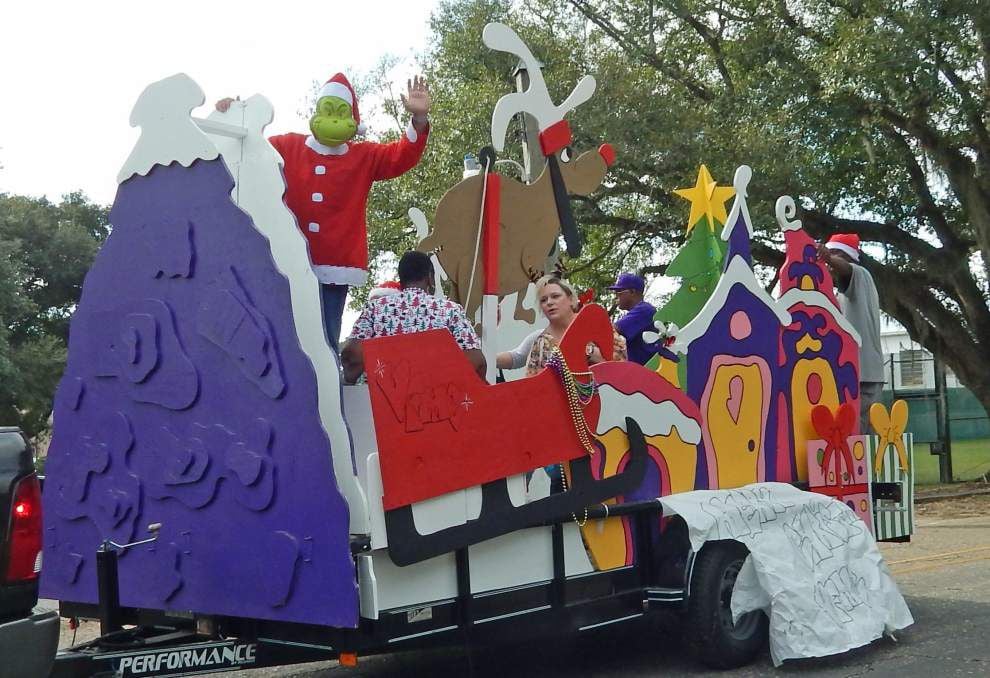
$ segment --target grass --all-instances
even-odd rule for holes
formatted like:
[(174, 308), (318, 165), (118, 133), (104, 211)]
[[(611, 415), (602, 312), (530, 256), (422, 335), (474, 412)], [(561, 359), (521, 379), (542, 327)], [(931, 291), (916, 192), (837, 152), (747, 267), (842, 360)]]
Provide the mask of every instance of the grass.
[[(959, 481), (975, 480), (990, 472), (990, 438), (953, 441), (951, 447), (951, 455), (954, 480)], [(930, 454), (930, 447), (928, 443), (916, 443), (914, 447), (915, 481), (916, 485), (939, 484), (939, 457)]]

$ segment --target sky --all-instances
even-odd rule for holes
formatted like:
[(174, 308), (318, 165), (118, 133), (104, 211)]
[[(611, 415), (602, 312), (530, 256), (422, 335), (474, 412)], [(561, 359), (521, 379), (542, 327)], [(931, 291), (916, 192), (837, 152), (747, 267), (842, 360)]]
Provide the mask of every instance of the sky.
[[(116, 175), (140, 133), (129, 125), (130, 110), (142, 90), (150, 83), (182, 71), (191, 76), (206, 94), (206, 105), (192, 114), (204, 118), (216, 100), (225, 96), (263, 94), (274, 104), (276, 118), (266, 131), (270, 134), (307, 130), (297, 112), (306, 105), (314, 80), (324, 81), (338, 71), (353, 72), (370, 70), (383, 55), (392, 54), (404, 60), (394, 73), (397, 84), (415, 73), (415, 57), (427, 48), (430, 14), (437, 0), (364, 0), (359, 3), (316, 3), (293, 0), (255, 5), (239, 2), (173, 0), (166, 3), (55, 0), (51, 2), (7, 2), (0, 13), (0, 192), (47, 197), (55, 202), (68, 191), (83, 190), (92, 201), (111, 205), (116, 191)], [(317, 11), (337, 12), (339, 7), (358, 8), (361, 14), (337, 25), (325, 22)]]
[[(357, 5), (361, 14), (339, 25), (322, 23), (313, 10), (341, 6), (291, 0), (259, 6), (217, 0), (177, 0), (167, 3), (122, 2), (115, 0), (85, 3), (56, 0), (49, 2), (8, 2), (0, 13), (0, 193), (47, 197), (54, 202), (70, 191), (81, 190), (95, 203), (112, 205), (117, 187), (116, 176), (140, 134), (128, 122), (135, 101), (148, 84), (182, 71), (191, 77), (205, 93), (205, 104), (192, 115), (205, 118), (215, 101), (225, 96), (264, 94), (275, 107), (275, 118), (267, 130), (268, 135), (307, 129), (299, 111), (306, 108), (315, 80), (324, 81), (339, 70), (352, 75), (372, 69), (383, 56), (392, 55), (401, 60), (392, 77), (397, 86), (416, 73), (416, 57), (428, 48), (430, 15), (439, 0), (365, 0)], [(655, 278), (647, 291), (650, 299), (669, 291), (670, 282)], [(345, 333), (355, 315), (349, 311), (344, 324)]]

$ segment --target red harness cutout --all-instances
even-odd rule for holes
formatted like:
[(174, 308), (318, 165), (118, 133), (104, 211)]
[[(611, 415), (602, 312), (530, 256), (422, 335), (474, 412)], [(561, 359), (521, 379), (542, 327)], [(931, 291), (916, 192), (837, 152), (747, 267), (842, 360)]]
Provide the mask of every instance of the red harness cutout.
[(549, 156), (566, 147), (571, 143), (572, 135), (568, 121), (564, 120), (560, 121), (541, 131), (539, 135), (539, 139), (542, 151), (545, 156)]

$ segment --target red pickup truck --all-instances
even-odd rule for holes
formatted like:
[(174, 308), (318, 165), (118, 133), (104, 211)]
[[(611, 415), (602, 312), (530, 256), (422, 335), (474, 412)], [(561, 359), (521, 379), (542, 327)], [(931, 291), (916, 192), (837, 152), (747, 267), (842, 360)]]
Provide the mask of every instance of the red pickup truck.
[(21, 678), (48, 675), (56, 652), (59, 634), (59, 620), (56, 610), (34, 612), (38, 599), (38, 579), (41, 566), (42, 526), (41, 490), (29, 450), (19, 429), (12, 427), (0, 427), (0, 678)]

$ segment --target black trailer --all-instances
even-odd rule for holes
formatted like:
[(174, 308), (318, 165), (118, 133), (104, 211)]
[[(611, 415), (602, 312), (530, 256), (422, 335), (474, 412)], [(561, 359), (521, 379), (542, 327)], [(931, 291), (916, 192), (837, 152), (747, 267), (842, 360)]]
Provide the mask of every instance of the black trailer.
[[(708, 542), (698, 554), (690, 550), (685, 523), (675, 516), (667, 521), (658, 543), (652, 543), (653, 528), (663, 512), (658, 499), (612, 506), (589, 507), (589, 519), (630, 515), (638, 553), (650, 555), (627, 567), (565, 577), (563, 522), (551, 524), (554, 576), (549, 581), (479, 594), (470, 592), (470, 557), (467, 548), (456, 551), (457, 597), (384, 612), (378, 620), (363, 619), (355, 630), (232, 617), (217, 617), (119, 607), (116, 596), (116, 547), (101, 548), (99, 572), (101, 597), (99, 606), (64, 602), (61, 608), (62, 617), (100, 619), (102, 636), (58, 653), (52, 677), (187, 675), (339, 659), (345, 665), (362, 656), (418, 649), (553, 637), (568, 633), (589, 633), (606, 626), (628, 622), (664, 609), (684, 615), (686, 645), (698, 660), (717, 669), (748, 664), (765, 645), (768, 624), (763, 612), (751, 612), (733, 625), (729, 608), (734, 581), (748, 552), (742, 544), (730, 541)], [(355, 556), (369, 549), (366, 540), (351, 544)]]

